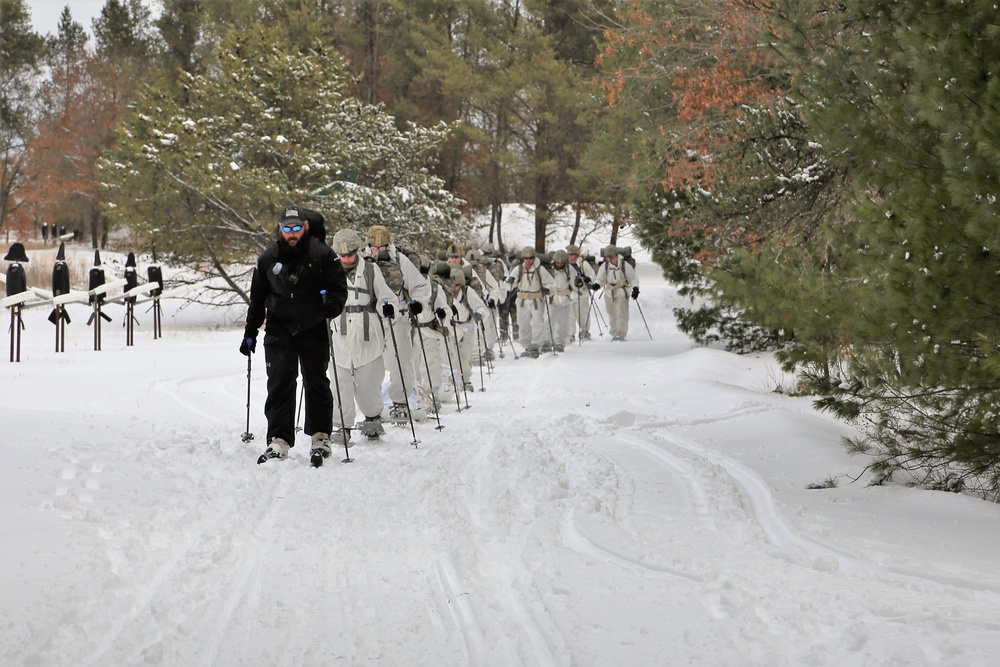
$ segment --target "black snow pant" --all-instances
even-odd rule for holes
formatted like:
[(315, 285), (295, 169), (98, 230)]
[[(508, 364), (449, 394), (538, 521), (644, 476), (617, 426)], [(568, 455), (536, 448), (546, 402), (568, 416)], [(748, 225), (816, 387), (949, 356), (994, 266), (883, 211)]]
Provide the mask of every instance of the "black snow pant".
[(264, 407), (267, 424), (267, 441), (279, 436), (290, 445), (294, 445), (295, 427), (297, 376), (301, 367), (304, 389), (305, 419), (303, 428), (306, 436), (319, 432), (330, 434), (332, 426), (333, 399), (327, 372), (330, 354), (326, 322), (294, 335), (281, 325), (268, 326), (263, 341), (267, 374), (267, 396)]

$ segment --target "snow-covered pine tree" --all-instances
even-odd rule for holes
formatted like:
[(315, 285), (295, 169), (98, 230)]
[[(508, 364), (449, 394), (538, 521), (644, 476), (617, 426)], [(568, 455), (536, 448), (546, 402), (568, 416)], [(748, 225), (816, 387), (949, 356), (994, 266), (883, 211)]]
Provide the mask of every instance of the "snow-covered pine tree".
[(444, 124), (431, 128), (410, 127), (402, 132), (382, 109), (349, 96), (346, 64), (335, 51), (318, 48), (302, 53), (288, 46), (280, 31), (257, 26), (232, 32), (219, 49), (219, 69), (206, 76), (188, 76), (184, 100), (177, 100), (164, 90), (148, 87), (134, 104), (132, 115), (120, 126), (117, 145), (101, 161), (103, 179), (109, 191), (109, 213), (133, 229), (162, 258), (185, 266), (192, 281), (215, 278), (212, 301), (232, 302), (242, 297), (255, 256), (273, 240), (278, 209), (291, 201), (323, 212), (330, 234), (345, 226), (363, 232), (372, 224), (384, 224), (402, 239), (419, 238), (430, 245), (464, 234), (458, 212), (459, 201), (426, 169), (449, 130)]

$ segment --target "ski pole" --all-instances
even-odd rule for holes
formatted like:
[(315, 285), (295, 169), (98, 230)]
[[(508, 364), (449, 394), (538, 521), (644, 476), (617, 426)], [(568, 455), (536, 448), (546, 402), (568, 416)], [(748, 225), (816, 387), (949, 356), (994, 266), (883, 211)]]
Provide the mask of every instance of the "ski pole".
[(507, 335), (507, 339), (512, 351), (515, 360), (520, 358), (516, 351), (514, 346), (512, 336), (512, 332), (511, 335)]
[(452, 328), (456, 343), (456, 356), (458, 360), (459, 368), (463, 384), (463, 391), (465, 398), (465, 409), (469, 409), (470, 407), (468, 400), (468, 395), (467, 391), (463, 365), (462, 362), (460, 347), (457, 330), (457, 323), (452, 319)]
[(485, 393), (485, 387), (483, 366), (487, 363), (484, 356), (482, 343), (480, 333), (479, 323), (477, 323), (476, 328), (477, 346), (480, 362), (480, 372), (481, 386), (480, 391)]
[(496, 334), (498, 342), (498, 353), (500, 358), (504, 358), (503, 343), (503, 337), (501, 334), (499, 322), (500, 317), (499, 307), (494, 300), (494, 304), (490, 309), (491, 318), (493, 323), (493, 328)]
[(413, 441), (411, 443), (414, 447), (418, 447), (419, 441), (416, 436), (414, 423), (409, 403), (409, 397), (403, 373), (402, 364), (398, 350), (397, 340), (394, 328), (394, 322), (393, 317), (389, 317), (389, 327), (398, 369), (400, 374), (400, 381), (404, 395), (404, 399), (407, 409), (407, 411), (413, 437)]
[[(248, 350), (247, 359), (247, 399), (246, 406), (247, 410), (246, 421), (246, 430), (241, 436), (242, 442), (247, 443), (253, 440), (255, 436), (249, 431), (250, 417), (251, 380), (252, 368), (252, 351)], [(247, 339), (246, 342), (248, 346), (253, 344), (253, 339)]]
[(550, 335), (550, 343), (553, 356), (557, 356), (555, 349), (555, 342), (551, 317), (547, 295), (543, 294), (542, 298), (548, 323), (548, 327)]
[[(326, 320), (326, 326), (328, 341), (337, 397), (337, 404), (341, 421), (341, 431), (343, 443), (345, 450), (345, 458), (341, 463), (349, 463), (355, 461), (349, 456), (348, 433), (344, 418), (342, 400), (333, 341), (330, 320)], [(324, 305), (326, 304), (327, 296), (326, 289), (320, 292)]]
[(302, 431), (302, 427), (300, 425), (299, 426), (303, 407), (304, 397), (304, 388), (305, 384), (304, 381), (300, 388), (300, 392), (299, 401), (296, 419), (296, 424), (294, 430), (296, 432)]
[(603, 337), (603, 329), (601, 326), (601, 317), (600, 312), (597, 306), (596, 299), (593, 295), (592, 290), (588, 289), (588, 295), (591, 307), (590, 310), (598, 327), (600, 337)]
[(636, 304), (641, 316), (648, 334), (651, 340), (654, 340), (650, 331), (642, 310), (637, 298), (633, 300)]
[(494, 366), (491, 353), (489, 355), (490, 349), (485, 347), (486, 331), (484, 321), (479, 321), (479, 328), (481, 332), (484, 347), (487, 353), (485, 358), (486, 362), (487, 374), (492, 376), (494, 370)]
[(411, 323), (417, 332), (428, 380), (430, 390), (432, 405), (437, 423), (435, 430), (441, 430), (445, 427), (441, 424), (437, 398), (434, 394), (433, 384), (423, 336), (421, 328), (414, 315), (411, 314)]
[[(457, 409), (458, 413), (462, 411), (460, 396), (458, 395), (457, 384), (455, 378), (454, 367), (451, 356), (447, 336), (447, 329), (444, 329), (442, 335), (445, 345), (446, 352), (449, 364), (450, 374), (456, 399)], [(443, 328), (443, 321), (442, 324), (442, 329)]]

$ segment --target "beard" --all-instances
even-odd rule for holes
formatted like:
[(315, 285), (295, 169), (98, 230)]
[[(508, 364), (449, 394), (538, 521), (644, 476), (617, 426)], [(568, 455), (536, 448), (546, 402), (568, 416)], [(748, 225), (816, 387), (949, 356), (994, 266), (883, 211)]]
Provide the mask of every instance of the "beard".
[(279, 237), (278, 242), (278, 258), (285, 262), (298, 260), (306, 255), (308, 251), (309, 241), (308, 235), (302, 235), (294, 245), (289, 244), (287, 240), (283, 237)]

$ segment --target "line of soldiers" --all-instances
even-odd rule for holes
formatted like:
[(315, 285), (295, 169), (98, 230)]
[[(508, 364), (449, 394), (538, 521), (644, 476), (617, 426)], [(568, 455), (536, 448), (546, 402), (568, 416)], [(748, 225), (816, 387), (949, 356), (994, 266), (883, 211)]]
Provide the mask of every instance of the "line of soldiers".
[[(529, 246), (507, 259), (490, 244), (466, 250), (461, 243), (452, 243), (434, 261), (395, 245), (388, 229), (375, 225), (367, 231), (362, 255), (370, 258), (396, 296), (402, 312), (413, 316), (394, 319), (395, 345), (385, 344), (382, 365), (389, 373), (389, 420), (399, 424), (407, 418), (406, 386), (412, 399), (421, 405), (420, 417), (439, 409), (444, 396), (453, 392), (461, 410), (459, 394), (473, 390), (477, 367), (489, 366), (507, 345), (517, 357), (511, 341), (516, 339), (529, 359), (549, 351), (562, 352), (571, 342), (589, 340), (595, 293), (603, 289), (612, 341), (624, 341), (628, 332), (629, 300), (639, 297), (639, 280), (634, 266), (614, 245), (602, 249), (603, 261), (597, 266), (582, 255), (579, 246), (573, 245), (542, 257)], [(353, 232), (343, 230), (337, 234), (351, 235), (352, 244), (361, 241)], [(378, 406), (373, 397), (372, 410)]]
[[(490, 244), (466, 252), (461, 244), (453, 243), (434, 261), (396, 245), (388, 228), (375, 224), (363, 237), (353, 229), (337, 230), (325, 252), (309, 232), (309, 210), (288, 206), (279, 221), (278, 243), (259, 257), (241, 352), (249, 356), (255, 349), (259, 328), (268, 320), (264, 342), (268, 371), (268, 398), (264, 408), (268, 421), (268, 447), (261, 459), (286, 457), (293, 442), (294, 380), (301, 367), (305, 389), (306, 433), (312, 437), (314, 449), (329, 457), (330, 443), (350, 446), (354, 429), (372, 441), (384, 434), (383, 419), (400, 425), (439, 411), (446, 395), (453, 393), (460, 410), (462, 393), (467, 403), (476, 373), (502, 355), (506, 344), (517, 357), (511, 341), (516, 338), (530, 359), (548, 350), (559, 352), (576, 339), (588, 341), (595, 292), (603, 288), (613, 340), (624, 340), (628, 330), (628, 298), (638, 297), (638, 278), (631, 263), (622, 260), (614, 245), (603, 249), (600, 267), (584, 260), (577, 245), (554, 252), (549, 263), (528, 246), (512, 258), (503, 258)], [(325, 341), (332, 352), (336, 395), (320, 382), (326, 371), (319, 348)], [(313, 329), (324, 316), (332, 326)], [(334, 254), (340, 259), (336, 267), (327, 268)], [(296, 296), (308, 281), (309, 293)]]

